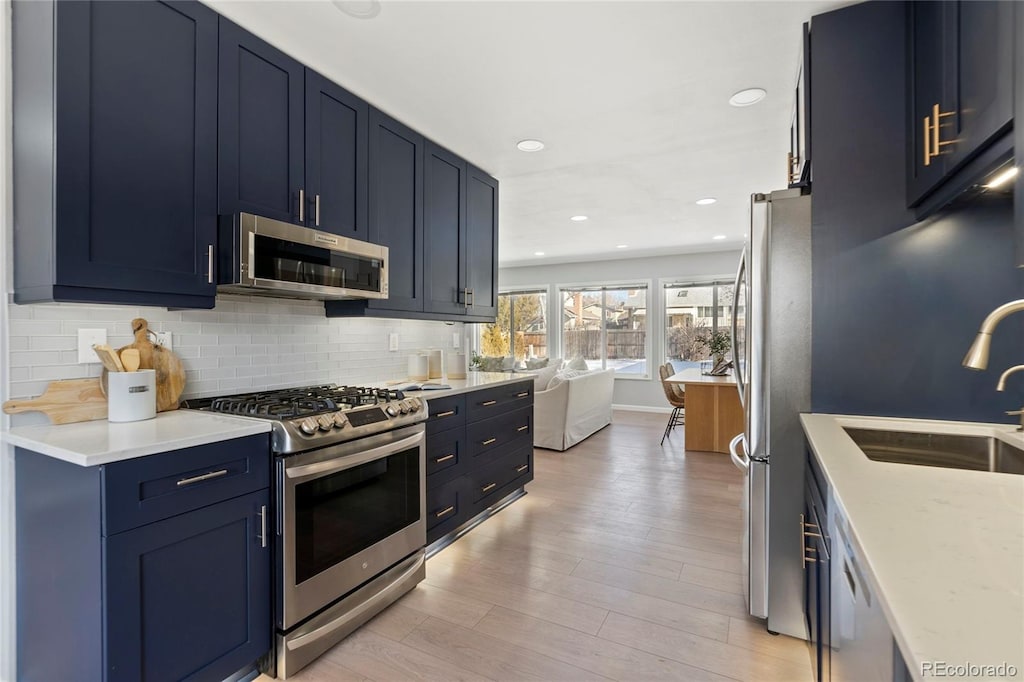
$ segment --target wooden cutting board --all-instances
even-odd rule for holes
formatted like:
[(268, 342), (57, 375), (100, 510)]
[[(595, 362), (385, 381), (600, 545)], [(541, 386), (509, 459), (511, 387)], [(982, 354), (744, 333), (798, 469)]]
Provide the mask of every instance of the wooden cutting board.
[(41, 396), (31, 399), (15, 399), (3, 403), (2, 410), (8, 414), (15, 414), (36, 411), (46, 414), (53, 424), (66, 424), (105, 419), (108, 415), (107, 401), (102, 391), (98, 378), (52, 381)]
[(162, 346), (153, 344), (149, 337), (150, 333), (147, 320), (137, 317), (131, 322), (136, 341), (117, 350), (118, 354), (131, 347), (139, 351), (139, 369), (155, 369), (157, 412), (176, 410), (185, 386), (185, 370), (179, 357)]

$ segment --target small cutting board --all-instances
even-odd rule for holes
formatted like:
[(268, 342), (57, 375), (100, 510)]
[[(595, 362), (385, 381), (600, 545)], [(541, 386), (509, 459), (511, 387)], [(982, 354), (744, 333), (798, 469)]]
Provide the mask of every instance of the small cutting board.
[(41, 396), (31, 399), (14, 399), (3, 403), (2, 410), (8, 414), (15, 414), (36, 411), (46, 414), (53, 424), (66, 424), (105, 419), (108, 415), (107, 401), (101, 390), (100, 380), (96, 378), (52, 381)]
[(157, 412), (176, 410), (185, 386), (185, 370), (179, 357), (162, 346), (153, 344), (149, 338), (148, 322), (140, 317), (131, 322), (135, 339), (133, 343), (118, 349), (118, 355), (128, 349), (137, 349), (139, 354), (139, 369), (155, 369)]

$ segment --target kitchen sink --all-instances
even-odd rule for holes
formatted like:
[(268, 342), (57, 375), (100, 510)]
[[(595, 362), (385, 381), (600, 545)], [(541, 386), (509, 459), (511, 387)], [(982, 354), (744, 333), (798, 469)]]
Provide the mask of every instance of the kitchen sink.
[(991, 436), (922, 433), (843, 427), (846, 432), (870, 460), (882, 462), (1017, 474), (1024, 475), (1024, 450)]

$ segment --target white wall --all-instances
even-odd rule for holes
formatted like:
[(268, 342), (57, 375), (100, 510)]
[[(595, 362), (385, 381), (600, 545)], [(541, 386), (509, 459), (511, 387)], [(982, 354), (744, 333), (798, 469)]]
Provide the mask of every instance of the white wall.
[[(11, 237), (11, 160), (8, 151), (11, 147), (11, 107), (10, 18), (11, 6), (9, 0), (4, 0), (0, 5), (0, 116), (0, 129), (2, 136), (0, 143), (0, 237), (0, 403), (8, 399), (8, 347), (7, 338), (8, 326), (6, 302), (12, 279), (10, 243)], [(0, 681), (15, 680), (15, 606), (14, 571), (15, 551), (13, 450), (4, 444), (0, 444)], [(0, 413), (0, 428), (8, 428), (7, 416)]]
[[(615, 404), (668, 410), (654, 365), (665, 362), (665, 318), (658, 312), (664, 309), (662, 280), (669, 279), (695, 280), (733, 277), (739, 261), (739, 251), (718, 252), (546, 265), (502, 268), (499, 272), (499, 283), (502, 290), (539, 286), (549, 288), (548, 320), (561, 320), (561, 313), (555, 292), (558, 285), (598, 284), (624, 282), (645, 283), (649, 286), (648, 307), (650, 311), (648, 334), (650, 339), (649, 372), (653, 375), (646, 379), (616, 378), (613, 399)], [(551, 348), (550, 354), (553, 358), (561, 355), (557, 330), (552, 329)]]

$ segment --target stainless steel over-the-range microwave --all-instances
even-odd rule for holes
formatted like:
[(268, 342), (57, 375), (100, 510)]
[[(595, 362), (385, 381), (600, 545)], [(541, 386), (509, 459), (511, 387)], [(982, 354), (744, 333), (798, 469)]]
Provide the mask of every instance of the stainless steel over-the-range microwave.
[(247, 213), (221, 216), (219, 228), (218, 291), (281, 297), (324, 300), (345, 299), (386, 299), (388, 295), (388, 247), (382, 246)]

